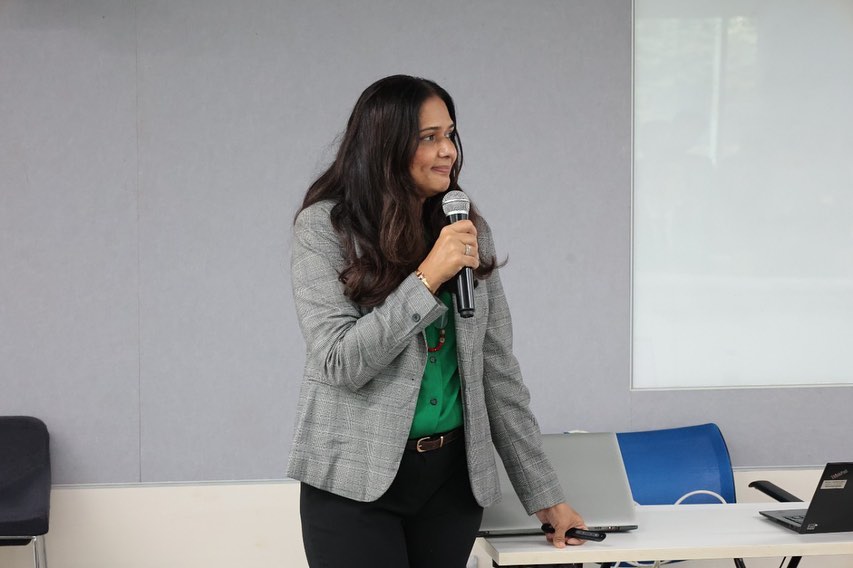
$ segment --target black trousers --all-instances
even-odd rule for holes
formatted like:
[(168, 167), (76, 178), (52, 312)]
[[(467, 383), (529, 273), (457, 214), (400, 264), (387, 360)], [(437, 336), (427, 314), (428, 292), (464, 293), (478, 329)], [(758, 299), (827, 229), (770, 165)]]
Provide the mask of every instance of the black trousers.
[(406, 450), (396, 477), (388, 491), (375, 502), (357, 502), (305, 484), (301, 484), (300, 511), (304, 547), (310, 568), (465, 568), (481, 521), (483, 509), (476, 502), (471, 491), (465, 455), (464, 440), (458, 439), (442, 448), (424, 453)]

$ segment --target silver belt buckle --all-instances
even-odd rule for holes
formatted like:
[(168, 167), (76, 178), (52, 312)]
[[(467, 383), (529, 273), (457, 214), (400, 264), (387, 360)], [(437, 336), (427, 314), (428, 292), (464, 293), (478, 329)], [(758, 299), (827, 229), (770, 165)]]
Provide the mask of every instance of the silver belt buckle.
[[(416, 444), (416, 449), (418, 453), (424, 453), (430, 450), (421, 447), (421, 443), (425, 441), (429, 441), (430, 437), (419, 438)], [(444, 439), (444, 434), (439, 439), (439, 443), (438, 448), (443, 447)]]

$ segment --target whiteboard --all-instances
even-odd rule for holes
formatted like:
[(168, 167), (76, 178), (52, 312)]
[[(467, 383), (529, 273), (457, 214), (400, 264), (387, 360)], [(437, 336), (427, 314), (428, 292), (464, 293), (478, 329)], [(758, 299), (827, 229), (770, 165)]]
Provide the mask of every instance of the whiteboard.
[(796, 1), (792, 0), (667, 2), (658, 0), (635, 1), (634, 54), (634, 133), (632, 383), (634, 389), (853, 384), (853, 24), (853, 2), (845, 0)]

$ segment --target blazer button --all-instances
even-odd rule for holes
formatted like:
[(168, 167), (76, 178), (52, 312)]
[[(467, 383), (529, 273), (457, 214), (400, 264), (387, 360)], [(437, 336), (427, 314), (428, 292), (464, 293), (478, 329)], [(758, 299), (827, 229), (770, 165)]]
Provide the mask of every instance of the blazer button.
[(414, 321), (416, 323), (420, 321), (421, 320), (421, 316), (418, 314), (416, 313), (412, 315), (412, 321)]

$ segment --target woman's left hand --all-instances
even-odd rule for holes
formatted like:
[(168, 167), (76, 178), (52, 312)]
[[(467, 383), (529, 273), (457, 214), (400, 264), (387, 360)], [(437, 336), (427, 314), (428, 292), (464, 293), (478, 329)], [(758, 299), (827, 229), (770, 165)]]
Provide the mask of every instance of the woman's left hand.
[(571, 528), (576, 528), (587, 529), (585, 523), (581, 516), (570, 506), (564, 502), (548, 508), (540, 510), (535, 513), (542, 524), (547, 523), (554, 527), (555, 532), (546, 534), (547, 540), (553, 543), (556, 548), (564, 548), (566, 544), (573, 545), (580, 545), (586, 541), (575, 538), (567, 538), (563, 535)]

